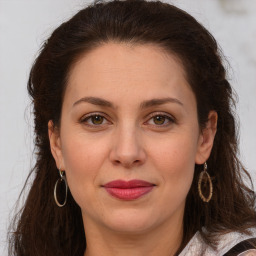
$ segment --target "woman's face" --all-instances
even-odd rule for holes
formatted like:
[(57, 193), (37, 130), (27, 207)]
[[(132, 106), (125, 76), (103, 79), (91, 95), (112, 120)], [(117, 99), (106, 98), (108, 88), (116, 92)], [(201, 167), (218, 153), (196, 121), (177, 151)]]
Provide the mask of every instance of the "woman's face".
[(185, 78), (185, 73), (181, 64), (174, 56), (166, 53), (156, 46), (152, 45), (131, 46), (126, 44), (108, 43), (93, 50), (81, 58), (74, 66), (71, 72), (63, 102), (60, 133), (54, 132), (49, 121), (49, 132), (51, 147), (57, 166), (61, 165), (61, 169), (65, 170), (69, 188), (75, 200), (81, 208), (85, 225), (122, 232), (143, 232), (151, 230), (162, 225), (175, 227), (181, 225), (186, 197), (190, 188), (193, 177), (195, 163), (202, 164), (206, 161), (209, 155), (214, 135), (201, 133), (198, 125), (196, 99), (190, 87)]

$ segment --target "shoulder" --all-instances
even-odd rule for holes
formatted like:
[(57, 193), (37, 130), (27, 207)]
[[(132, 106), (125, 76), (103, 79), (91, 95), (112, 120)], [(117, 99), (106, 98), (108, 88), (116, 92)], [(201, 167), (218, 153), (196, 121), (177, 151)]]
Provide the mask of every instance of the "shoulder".
[(256, 238), (250, 238), (245, 240), (244, 240), (238, 243), (227, 252), (222, 256), (232, 256), (236, 255), (241, 256), (256, 256)]
[(256, 227), (247, 230), (252, 234), (248, 235), (237, 232), (231, 232), (220, 236), (219, 243), (215, 250), (204, 242), (199, 232), (197, 232), (184, 249), (178, 256), (193, 256), (197, 255), (198, 256), (202, 255), (213, 256), (256, 256), (256, 248), (251, 245), (256, 243)]
[[(256, 244), (256, 228), (252, 228), (248, 230), (252, 233), (249, 235), (244, 234), (237, 232), (231, 232), (227, 234), (221, 236), (221, 238), (217, 249), (220, 255), (231, 256), (238, 255), (249, 250), (256, 249), (252, 244)], [(256, 255), (254, 250), (254, 254), (251, 255)]]

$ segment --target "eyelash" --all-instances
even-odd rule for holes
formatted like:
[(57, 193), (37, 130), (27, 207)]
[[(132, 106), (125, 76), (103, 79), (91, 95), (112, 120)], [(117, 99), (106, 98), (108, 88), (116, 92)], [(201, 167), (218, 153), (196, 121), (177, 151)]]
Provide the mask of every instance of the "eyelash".
[(93, 128), (97, 128), (101, 125), (103, 124), (95, 125), (97, 124), (89, 124), (86, 122), (90, 119), (92, 119), (92, 117), (97, 117), (95, 116), (102, 117), (106, 120), (108, 119), (101, 113), (91, 113), (93, 114), (89, 114), (83, 117), (80, 122), (88, 126)]
[[(171, 116), (167, 115), (163, 113), (153, 113), (149, 115), (149, 118), (147, 122), (152, 119), (156, 117), (161, 117), (165, 118), (164, 120), (164, 124), (150, 124), (150, 126), (154, 126), (158, 128), (162, 128), (167, 127), (176, 122), (175, 118), (174, 118)], [(94, 117), (100, 117), (106, 120), (108, 119), (103, 115), (105, 114), (99, 113), (94, 113), (84, 116), (80, 121), (80, 122), (92, 128), (98, 128), (105, 124), (92, 124), (94, 123), (88, 124), (88, 120), (92, 119)], [(165, 123), (167, 119), (168, 123)]]
[[(168, 127), (169, 126), (174, 123), (175, 123), (175, 119), (171, 116), (163, 113), (158, 113), (156, 112), (151, 114), (150, 113), (149, 118), (147, 122), (150, 122), (148, 121), (156, 117), (161, 117), (165, 118), (164, 124), (156, 125), (158, 124), (152, 124), (152, 126), (154, 126), (158, 128)], [(165, 123), (167, 119), (167, 121), (169, 122)]]

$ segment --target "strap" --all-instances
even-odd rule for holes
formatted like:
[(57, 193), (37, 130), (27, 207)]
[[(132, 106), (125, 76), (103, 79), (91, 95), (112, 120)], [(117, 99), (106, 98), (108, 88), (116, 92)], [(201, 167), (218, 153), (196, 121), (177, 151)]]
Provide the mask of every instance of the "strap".
[(241, 253), (251, 249), (256, 249), (256, 238), (250, 238), (252, 239), (248, 239), (241, 242), (236, 245), (232, 248), (226, 253), (222, 256), (235, 256)]

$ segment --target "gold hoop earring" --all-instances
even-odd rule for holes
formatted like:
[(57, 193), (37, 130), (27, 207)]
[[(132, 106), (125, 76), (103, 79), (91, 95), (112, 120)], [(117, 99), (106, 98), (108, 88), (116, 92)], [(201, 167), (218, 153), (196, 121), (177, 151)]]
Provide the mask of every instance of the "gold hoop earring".
[[(56, 181), (54, 189), (54, 198), (57, 205), (57, 206), (61, 207), (65, 206), (67, 199), (67, 195), (68, 187), (65, 175), (64, 174), (65, 172), (60, 170), (62, 169), (60, 167), (59, 170), (60, 178)], [(56, 192), (59, 181), (61, 182), (64, 181), (65, 183), (65, 199), (63, 204), (60, 204), (57, 198), (57, 194)]]
[[(199, 195), (200, 197), (203, 201), (208, 203), (211, 200), (213, 192), (213, 187), (210, 175), (209, 174), (207, 171), (207, 165), (205, 161), (204, 165), (204, 169), (200, 174), (198, 184), (198, 189)], [(202, 180), (204, 184), (204, 187), (208, 181), (209, 184), (209, 194), (207, 198), (203, 195), (202, 190)], [(206, 179), (203, 177), (206, 176)]]

